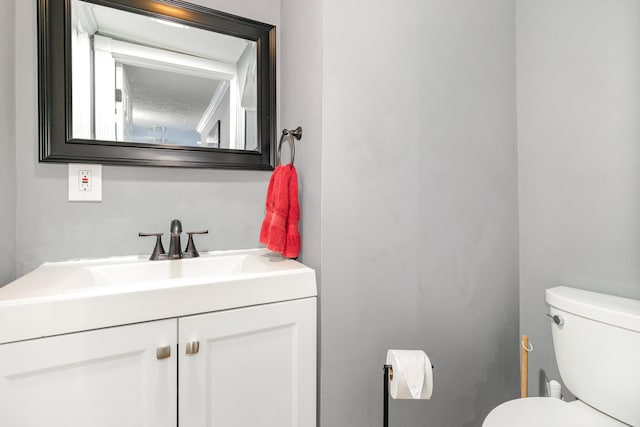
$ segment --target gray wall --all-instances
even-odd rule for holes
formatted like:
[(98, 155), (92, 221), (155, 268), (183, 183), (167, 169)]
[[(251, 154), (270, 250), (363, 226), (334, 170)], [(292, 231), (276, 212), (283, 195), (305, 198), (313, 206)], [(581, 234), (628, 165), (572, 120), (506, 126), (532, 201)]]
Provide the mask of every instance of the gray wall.
[[(138, 231), (167, 231), (172, 218), (181, 218), (185, 229), (209, 228), (212, 234), (198, 238), (200, 250), (256, 247), (264, 208), (264, 201), (269, 172), (222, 171), (128, 167), (103, 167), (103, 202), (94, 204), (67, 203), (67, 166), (60, 164), (38, 164), (37, 109), (37, 89), (36, 2), (15, 0), (17, 22), (21, 23), (15, 30), (16, 62), (16, 93), (20, 94), (16, 102), (16, 163), (20, 176), (17, 182), (17, 275), (23, 275), (43, 262), (85, 257), (108, 256), (124, 254), (145, 254), (153, 248), (153, 241), (137, 238)], [(280, 21), (280, 1), (199, 0), (195, 3), (279, 25)], [(11, 31), (2, 25), (2, 32), (11, 35)]]
[[(300, 224), (302, 239), (301, 260), (319, 272), (321, 258), (320, 254), (321, 242), (321, 186), (322, 142), (322, 6), (321, 0), (282, 0), (282, 26), (278, 34), (281, 41), (281, 58), (280, 68), (283, 83), (281, 89), (281, 128), (303, 127), (304, 135), (301, 141), (296, 144), (295, 164), (299, 180), (299, 191), (302, 216)], [(283, 161), (287, 163), (291, 157), (286, 143), (283, 148)]]
[[(280, 66), (283, 84), (281, 90), (281, 127), (294, 128), (301, 125), (305, 133), (301, 141), (297, 143), (295, 162), (299, 180), (299, 191), (302, 216), (300, 226), (302, 248), (300, 256), (301, 261), (315, 269), (319, 293), (318, 306), (318, 329), (322, 328), (321, 314), (323, 301), (321, 260), (322, 222), (321, 210), (322, 134), (322, 0), (282, 0), (282, 26), (279, 35), (281, 42), (281, 61)], [(318, 340), (318, 368), (320, 368), (322, 342)], [(290, 154), (283, 149), (283, 158), (287, 162)], [(318, 417), (322, 403), (318, 392)], [(321, 384), (320, 371), (317, 384)]]
[(518, 154), (520, 209), (520, 320), (522, 333), (529, 335), (536, 348), (529, 359), (531, 376), (530, 393), (539, 394), (538, 378), (542, 369), (548, 377), (558, 379), (549, 326), (545, 316), (544, 289), (561, 284), (640, 299), (640, 146), (640, 5), (636, 0), (601, 1), (597, 0), (517, 0)]
[(387, 348), (425, 349), (435, 365), (435, 391), (431, 402), (391, 401), (393, 426), (480, 426), (485, 415), (500, 402), (518, 396), (518, 324), (517, 197), (515, 107), (515, 5), (513, 1), (403, 0), (392, 3), (349, 0), (324, 0), (322, 215), (322, 344), (321, 422), (323, 426), (378, 426), (382, 424), (381, 378)]
[(0, 142), (0, 224), (2, 224), (3, 232), (0, 240), (0, 287), (15, 278), (15, 269), (16, 251), (15, 247), (16, 237), (15, 229), (16, 221), (16, 206), (15, 119), (15, 92), (14, 88), (15, 72), (13, 65), (14, 57), (15, 23), (14, 1), (6, 1), (2, 3), (3, 11), (0, 15), (0, 126), (2, 132), (2, 142)]

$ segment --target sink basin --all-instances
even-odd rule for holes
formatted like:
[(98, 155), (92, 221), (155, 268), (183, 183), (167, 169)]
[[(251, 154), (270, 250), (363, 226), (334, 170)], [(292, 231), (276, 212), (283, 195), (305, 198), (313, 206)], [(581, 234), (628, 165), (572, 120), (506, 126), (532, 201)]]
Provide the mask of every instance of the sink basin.
[(138, 256), (46, 263), (35, 270), (0, 289), (0, 324), (12, 326), (0, 328), (0, 344), (10, 342), (78, 331), (228, 309), (316, 296), (315, 274), (313, 270), (296, 261), (283, 258), (265, 249), (200, 253), (201, 257), (176, 260), (150, 261), (146, 257)]
[(204, 254), (202, 257), (148, 262), (123, 262), (89, 266), (83, 268), (93, 276), (94, 286), (122, 285), (130, 285), (136, 283), (163, 282), (180, 280), (183, 284), (196, 283), (203, 280), (210, 281), (218, 281), (252, 275), (283, 272), (299, 266), (298, 264), (271, 254), (265, 254), (261, 256), (251, 253), (232, 254)]

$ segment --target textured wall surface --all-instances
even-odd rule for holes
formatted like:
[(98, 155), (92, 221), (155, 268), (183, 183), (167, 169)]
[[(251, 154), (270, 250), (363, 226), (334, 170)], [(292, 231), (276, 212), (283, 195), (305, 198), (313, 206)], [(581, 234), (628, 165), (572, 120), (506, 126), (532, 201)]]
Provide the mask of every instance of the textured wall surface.
[(322, 216), (322, 344), (321, 422), (323, 426), (375, 427), (382, 424), (381, 376), (387, 348), (425, 349), (436, 366), (434, 398), (426, 402), (391, 401), (391, 414), (393, 426), (479, 427), (485, 415), (498, 403), (518, 395), (518, 274), (515, 91), (515, 7), (512, 1), (401, 0), (394, 3), (324, 0)]
[(640, 146), (640, 3), (633, 0), (600, 1), (594, 0), (517, 0), (518, 155), (520, 210), (520, 317), (522, 334), (528, 334), (536, 347), (530, 358), (530, 394), (537, 395), (540, 391), (539, 376), (559, 379), (552, 347), (551, 332), (545, 313), (544, 289), (562, 284), (627, 297), (640, 299)]

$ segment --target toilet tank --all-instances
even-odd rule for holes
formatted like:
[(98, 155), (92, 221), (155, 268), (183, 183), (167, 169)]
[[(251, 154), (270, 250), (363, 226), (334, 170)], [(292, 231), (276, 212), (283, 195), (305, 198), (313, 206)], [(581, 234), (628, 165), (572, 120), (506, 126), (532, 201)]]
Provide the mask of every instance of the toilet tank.
[(597, 293), (564, 286), (546, 289), (545, 298), (551, 315), (560, 315), (563, 321), (560, 325), (550, 320), (557, 364), (563, 381), (568, 390), (585, 403), (614, 418), (633, 426), (640, 426), (640, 301)]

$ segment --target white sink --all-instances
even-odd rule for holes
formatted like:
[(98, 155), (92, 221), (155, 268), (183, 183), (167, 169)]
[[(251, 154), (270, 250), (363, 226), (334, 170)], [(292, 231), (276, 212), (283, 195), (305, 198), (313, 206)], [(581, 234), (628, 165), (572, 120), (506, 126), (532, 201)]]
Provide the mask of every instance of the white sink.
[(35, 270), (0, 289), (0, 344), (15, 341), (72, 332), (179, 316), (317, 296), (314, 270), (295, 261), (283, 258), (264, 249), (202, 253), (199, 258), (164, 261), (149, 261), (146, 257), (138, 256), (46, 263)]
[(132, 262), (122, 262), (88, 266), (83, 268), (93, 276), (95, 286), (116, 285), (129, 285), (134, 283), (175, 281), (179, 280), (183, 283), (188, 283), (202, 281), (217, 281), (238, 278), (250, 275), (276, 273), (298, 268), (299, 264), (287, 260), (273, 254), (263, 254), (257, 257), (255, 253), (246, 252), (225, 254), (215, 253), (205, 254), (201, 257), (188, 259), (140, 262), (136, 260)]

